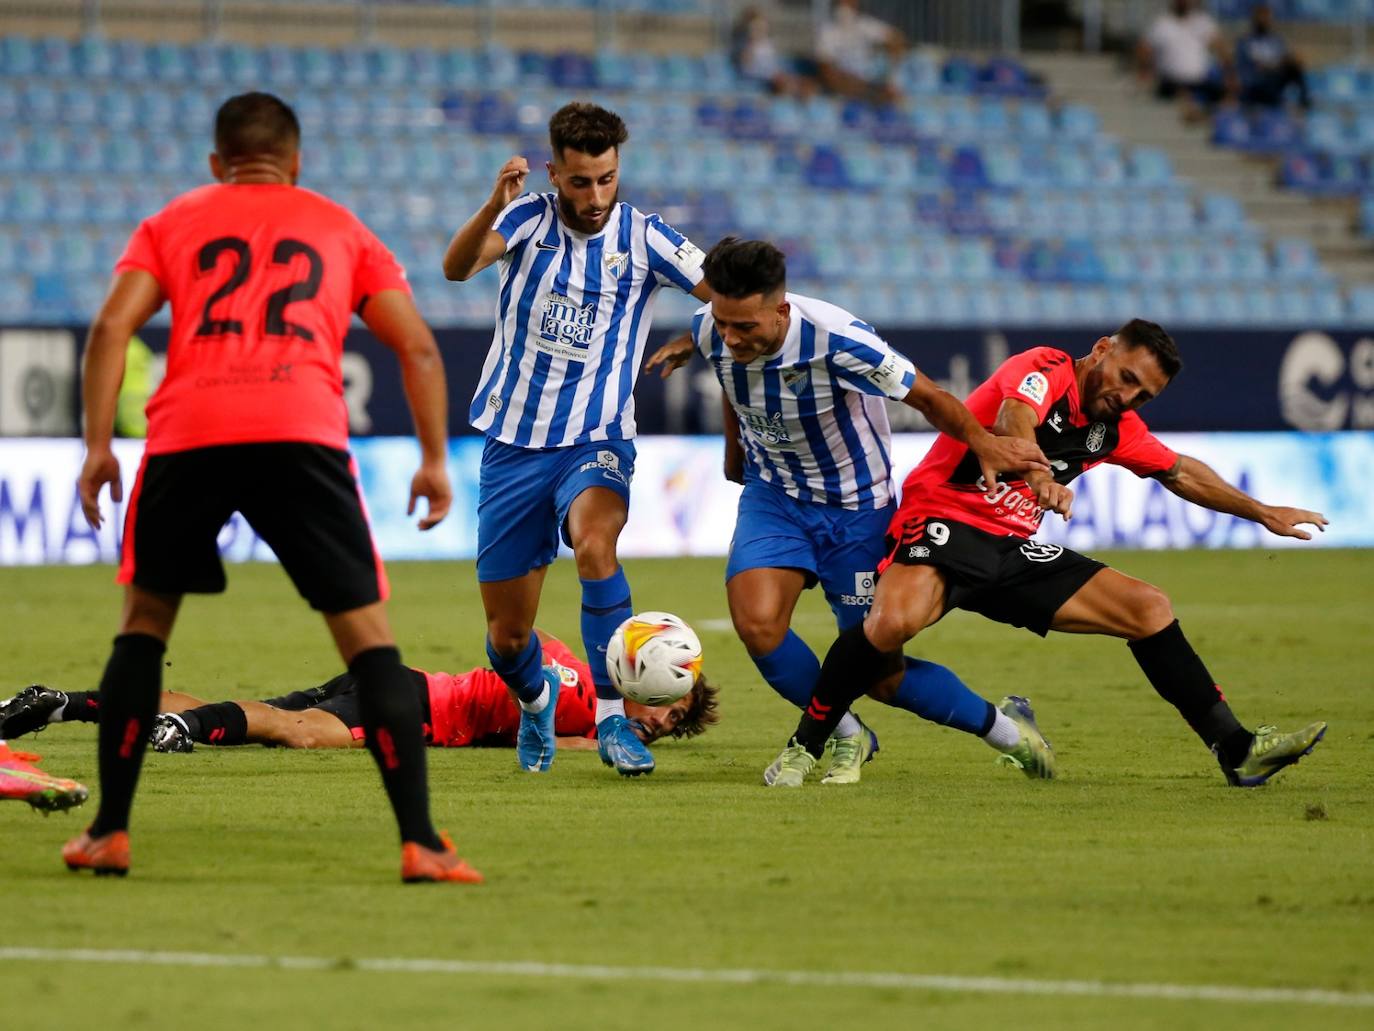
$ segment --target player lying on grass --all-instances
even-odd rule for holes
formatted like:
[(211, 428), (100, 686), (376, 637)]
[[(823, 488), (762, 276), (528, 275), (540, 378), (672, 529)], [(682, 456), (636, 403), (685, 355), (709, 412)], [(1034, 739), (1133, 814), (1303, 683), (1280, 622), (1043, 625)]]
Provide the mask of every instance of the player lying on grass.
[[(884, 555), (883, 534), (897, 507), (890, 469), (891, 434), (884, 400), (898, 400), (926, 414), (933, 424), (968, 442), (987, 473), (1049, 467), (1035, 443), (987, 433), (956, 398), (939, 388), (859, 318), (823, 300), (787, 292), (785, 255), (769, 242), (726, 237), (713, 247), (703, 266), (713, 301), (695, 314), (692, 336), (667, 343), (646, 364), (670, 370), (688, 362), (694, 346), (712, 367), (723, 389), (727, 478), (744, 484), (726, 569), (726, 589), (733, 626), (766, 683), (800, 710), (808, 704), (821, 666), (813, 651), (789, 626), (801, 592), (820, 583), (841, 633), (862, 623), (871, 602), (877, 565)], [(1008, 698), (1000, 709), (968, 689), (951, 670), (931, 662), (908, 658), (900, 685), (882, 700), (938, 723), (980, 736), (1030, 776), (1052, 777), (1055, 757), (1029, 715)], [(853, 784), (878, 748), (877, 736), (851, 712), (842, 715), (830, 740), (832, 756), (823, 784)], [(778, 769), (770, 765), (763, 778), (770, 784)]]
[[(357, 680), (345, 672), (322, 685), (264, 701), (230, 701), (210, 703), (183, 693), (164, 692), (150, 738), (155, 751), (190, 752), (195, 743), (217, 745), (259, 744), (295, 748), (349, 748), (364, 744)], [(499, 676), (484, 667), (460, 675), (409, 670), (425, 726), (426, 743), (435, 747), (515, 746), (520, 711)], [(561, 681), (554, 726), (561, 746), (595, 750), (595, 691), (588, 667), (559, 640), (537, 629), (544, 655)], [(0, 705), (0, 728), (11, 737), (38, 730), (54, 722), (98, 722), (100, 707), (97, 692), (63, 692), (34, 685)], [(649, 707), (626, 701), (626, 711), (636, 735), (647, 744), (664, 737), (693, 737), (717, 721), (717, 689), (701, 676), (688, 694), (671, 706)]]
[(88, 789), (76, 781), (47, 774), (34, 765), (41, 757), (35, 754), (10, 750), (5, 740), (0, 737), (0, 800), (14, 800), (25, 801), (35, 809), (45, 812), (65, 810), (83, 804), (88, 796)]
[(1328, 521), (1318, 512), (1265, 505), (1229, 484), (1203, 462), (1176, 454), (1152, 435), (1136, 411), (1165, 388), (1182, 367), (1175, 343), (1157, 324), (1136, 319), (1096, 343), (1080, 360), (1052, 346), (1035, 348), (1012, 357), (968, 398), (968, 406), (983, 424), (1002, 434), (1039, 442), (1054, 472), (1031, 472), (1023, 478), (1001, 478), (989, 489), (976, 459), (963, 444), (944, 433), (905, 481), (901, 505), (890, 526), (873, 606), (864, 623), (840, 635), (827, 654), (811, 700), (783, 755), (775, 786), (799, 786), (814, 767), (841, 714), (864, 692), (893, 690), (900, 678), (902, 646), (954, 607), (1045, 635), (1050, 630), (1122, 637), (1156, 692), (1173, 705), (1217, 758), (1229, 785), (1254, 787), (1312, 750), (1326, 730), (1324, 721), (1284, 735), (1271, 726), (1251, 732), (1238, 721), (1212, 676), (1184, 636), (1165, 592), (1068, 549), (1030, 539), (1048, 510), (1070, 517), (1073, 494), (1067, 485), (1085, 470), (1104, 461), (1159, 480), (1171, 492), (1200, 506), (1256, 522), (1277, 535), (1309, 540), (1304, 524), (1322, 528)]

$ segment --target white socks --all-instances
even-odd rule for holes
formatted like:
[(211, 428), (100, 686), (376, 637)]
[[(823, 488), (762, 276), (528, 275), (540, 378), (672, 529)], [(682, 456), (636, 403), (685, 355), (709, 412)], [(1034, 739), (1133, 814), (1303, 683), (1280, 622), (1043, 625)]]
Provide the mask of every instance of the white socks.
[(523, 711), (532, 714), (537, 714), (543, 711), (547, 707), (550, 697), (550, 689), (546, 682), (542, 687), (541, 692), (537, 699), (531, 702), (527, 702), (517, 699), (518, 704)]
[(833, 733), (834, 737), (843, 739), (856, 736), (862, 731), (862, 725), (853, 713), (847, 711), (841, 719)]
[(1015, 722), (998, 708), (993, 726), (983, 738), (990, 746), (1002, 752), (1006, 752), (1016, 747), (1020, 741), (1020, 732)]
[(613, 715), (625, 716), (624, 702), (621, 698), (605, 699), (598, 697), (596, 703), (595, 723), (599, 724), (606, 719)]

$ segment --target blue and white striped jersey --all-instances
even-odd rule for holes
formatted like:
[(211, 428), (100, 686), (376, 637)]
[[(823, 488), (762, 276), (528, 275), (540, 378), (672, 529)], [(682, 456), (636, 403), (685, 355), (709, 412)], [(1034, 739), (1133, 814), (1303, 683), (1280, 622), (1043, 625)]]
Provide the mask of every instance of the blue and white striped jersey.
[(890, 429), (883, 398), (903, 399), (914, 384), (916, 371), (912, 363), (882, 340), (873, 328), (842, 309), (818, 299), (787, 293), (791, 321), (780, 351), (745, 364), (734, 361), (715, 327), (708, 304), (699, 309), (692, 323), (696, 346), (712, 365), (739, 420), (747, 462), (746, 478), (754, 477), (778, 486), (797, 500), (854, 509), (881, 508), (895, 499), (890, 466)]
[(469, 412), (471, 426), (505, 443), (532, 448), (557, 447), (608, 439), (632, 439), (635, 433), (633, 388), (641, 365), (656, 293), (668, 285), (689, 293), (701, 279), (702, 251), (669, 225), (624, 203), (617, 203), (602, 231), (590, 237), (570, 229), (557, 217), (557, 194), (527, 194), (510, 203), (492, 226), (508, 241), (502, 260), (495, 332)]

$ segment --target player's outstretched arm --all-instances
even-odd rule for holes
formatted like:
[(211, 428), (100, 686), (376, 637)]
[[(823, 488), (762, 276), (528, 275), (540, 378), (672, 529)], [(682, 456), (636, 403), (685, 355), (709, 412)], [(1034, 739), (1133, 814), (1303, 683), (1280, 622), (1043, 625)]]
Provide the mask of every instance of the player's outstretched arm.
[(529, 168), (526, 158), (516, 155), (507, 161), (498, 174), (492, 193), (484, 205), (455, 233), (446, 250), (443, 260), (443, 272), (449, 281), (466, 281), (496, 261), (506, 252), (506, 239), (491, 227), (498, 216), (522, 192)]
[(161, 306), (163, 297), (158, 281), (151, 273), (141, 269), (133, 269), (116, 275), (109, 293), (89, 331), (83, 360), (82, 385), (86, 455), (77, 485), (84, 516), (92, 528), (99, 529), (102, 523), (98, 502), (101, 489), (108, 483), (113, 501), (123, 500), (119, 466), (111, 447), (118, 396), (125, 369), (125, 358), (129, 340)]
[(1038, 470), (1049, 473), (1049, 463), (1034, 440), (992, 434), (980, 424), (966, 406), (917, 370), (912, 387), (904, 399), (905, 403), (921, 412), (936, 429), (967, 445), (979, 460), (982, 473), (990, 488), (1000, 472), (1013, 472), (1023, 474)]
[(447, 472), (447, 389), (442, 360), (432, 333), (419, 314), (410, 296), (402, 290), (381, 290), (369, 298), (361, 314), (368, 327), (382, 342), (396, 353), (400, 362), (404, 388), (414, 421), (422, 455), (421, 467), (413, 477), (407, 514), (414, 514), (418, 498), (427, 498), (428, 512), (419, 522), (421, 530), (428, 530), (443, 520), (452, 504), (452, 491)]
[(1328, 521), (1321, 513), (1289, 507), (1265, 505), (1227, 482), (1209, 466), (1187, 455), (1179, 457), (1173, 468), (1156, 476), (1171, 492), (1192, 503), (1220, 512), (1237, 516), (1258, 523), (1275, 535), (1310, 541), (1312, 534), (1300, 528), (1308, 524), (1323, 532)]
[(642, 370), (646, 372), (656, 367), (660, 367), (660, 377), (665, 379), (675, 370), (689, 363), (695, 350), (694, 338), (690, 332), (685, 332), (669, 341), (656, 350), (645, 362)]
[[(1001, 404), (993, 428), (993, 433), (1004, 436), (1012, 436), (1034, 441), (1039, 419), (1034, 407), (1014, 398), (1005, 398)], [(1057, 482), (1049, 472), (1032, 471), (1025, 474), (1025, 481), (1035, 494), (1037, 502), (1046, 510), (1058, 513), (1066, 520), (1071, 518), (1073, 490)]]

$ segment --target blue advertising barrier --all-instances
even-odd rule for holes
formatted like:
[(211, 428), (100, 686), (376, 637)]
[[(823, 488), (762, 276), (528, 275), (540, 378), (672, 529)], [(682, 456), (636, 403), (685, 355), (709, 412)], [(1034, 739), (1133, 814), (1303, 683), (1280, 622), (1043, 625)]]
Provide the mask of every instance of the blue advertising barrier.
[[(1374, 429), (1374, 326), (1369, 332), (1178, 330), (1176, 336), (1186, 367), (1144, 414), (1152, 427), (1162, 431), (1240, 430), (1244, 431)], [(83, 329), (0, 330), (0, 434), (53, 435), (77, 433), (76, 374)], [(965, 396), (1011, 354), (1033, 346), (1054, 345), (1077, 355), (1088, 352), (1095, 338), (1081, 328), (1041, 328), (998, 331), (929, 328), (885, 330), (886, 338), (927, 374), (960, 397)], [(347, 336), (344, 372), (353, 435), (396, 436), (411, 431), (396, 359), (366, 331), (356, 330)], [(635, 393), (640, 433), (690, 434), (716, 432), (720, 425), (718, 386), (703, 361), (699, 359), (664, 382), (656, 374), (642, 377)], [(451, 402), (450, 433), (471, 434), (466, 415), (491, 338), (489, 331), (439, 331)], [(929, 429), (916, 412), (892, 404), (894, 430)], [(141, 335), (156, 352), (166, 348), (166, 330), (153, 328)], [(650, 336), (651, 350), (683, 328), (665, 323)], [(154, 376), (160, 375), (161, 361), (154, 361)]]
[[(1251, 522), (1189, 506), (1152, 479), (1142, 480), (1115, 466), (1098, 466), (1075, 482), (1074, 520), (1048, 515), (1038, 538), (1088, 551), (1104, 548), (1271, 548), (1374, 545), (1374, 432), (1163, 435), (1164, 442), (1213, 466), (1225, 478), (1263, 501), (1322, 511), (1331, 525), (1310, 544), (1273, 536)], [(118, 554), (122, 513), (106, 494), (101, 503), (108, 520), (99, 532), (84, 522), (74, 486), (83, 455), (79, 440), (66, 439), (0, 440), (0, 565), (114, 562)], [(631, 557), (725, 554), (732, 534), (739, 488), (721, 476), (722, 448), (718, 438), (657, 436), (640, 438), (629, 522), (621, 540), (621, 554)], [(468, 437), (450, 442), (450, 468), (455, 498), (450, 516), (434, 530), (421, 533), (406, 512), (410, 480), (418, 464), (418, 448), (410, 438), (356, 438), (353, 447), (378, 549), (386, 560), (471, 558), (476, 552), (477, 473), (482, 438)], [(221, 550), (230, 561), (272, 559), (270, 552), (237, 515), (220, 535)], [(899, 434), (893, 442), (893, 466), (903, 472), (919, 461), (934, 439), (932, 434)], [(142, 452), (140, 441), (116, 441), (127, 498)]]

